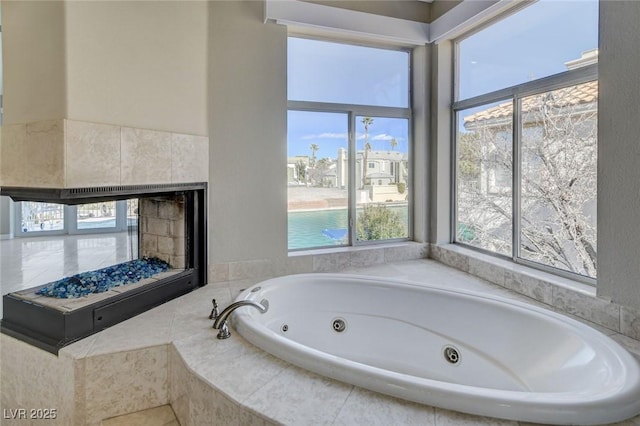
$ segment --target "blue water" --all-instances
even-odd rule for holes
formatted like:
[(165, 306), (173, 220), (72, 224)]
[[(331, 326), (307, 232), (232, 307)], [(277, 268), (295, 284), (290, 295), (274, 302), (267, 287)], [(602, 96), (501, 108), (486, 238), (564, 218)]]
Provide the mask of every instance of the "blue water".
[[(348, 228), (348, 209), (330, 209), (328, 210), (306, 211), (300, 211), (288, 212), (288, 246), (289, 250), (330, 246), (343, 245), (347, 244), (348, 237), (344, 240), (335, 240), (322, 234), (325, 229), (339, 229)], [(390, 207), (398, 212), (401, 218), (406, 222), (408, 210), (406, 205), (404, 206)]]
[(288, 217), (288, 246), (290, 250), (295, 249), (327, 246), (342, 245), (346, 243), (345, 241), (335, 240), (323, 235), (322, 231), (325, 229), (339, 229), (348, 227), (348, 213), (347, 209), (332, 209), (327, 210), (296, 212), (289, 212)]

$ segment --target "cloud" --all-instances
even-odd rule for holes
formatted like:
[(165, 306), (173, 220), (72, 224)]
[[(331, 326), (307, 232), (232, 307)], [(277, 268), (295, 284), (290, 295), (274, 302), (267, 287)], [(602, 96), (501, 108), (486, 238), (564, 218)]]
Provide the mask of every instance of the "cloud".
[[(389, 141), (395, 138), (398, 142), (404, 139), (400, 137), (394, 137), (394, 136), (383, 133), (382, 134), (374, 135), (369, 135), (369, 139), (373, 141)], [(365, 139), (365, 135), (361, 133), (357, 136), (357, 140), (361, 140)]]
[(306, 135), (301, 138), (303, 140), (327, 139), (347, 139), (348, 135), (345, 133), (323, 133), (321, 134), (314, 134)]
[[(389, 140), (394, 139), (394, 137), (390, 135), (384, 134), (378, 134), (380, 135), (375, 135), (373, 138), (372, 136), (372, 140)], [(398, 139), (397, 137), (396, 140)]]

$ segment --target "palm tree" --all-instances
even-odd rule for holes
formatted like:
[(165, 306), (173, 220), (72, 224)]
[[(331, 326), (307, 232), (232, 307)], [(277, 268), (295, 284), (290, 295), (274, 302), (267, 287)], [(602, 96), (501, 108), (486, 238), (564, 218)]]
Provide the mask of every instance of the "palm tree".
[(394, 149), (398, 144), (397, 140), (394, 138), (392, 138), (390, 142), (391, 150), (394, 151)]
[(312, 153), (311, 157), (310, 158), (310, 167), (313, 168), (315, 167), (316, 152), (319, 150), (319, 146), (315, 143), (310, 145), (310, 149)]
[(370, 117), (363, 117), (361, 121), (364, 125), (365, 137), (364, 152), (362, 169), (363, 169), (362, 187), (364, 188), (366, 181), (367, 172), (368, 166), (368, 152), (373, 148), (369, 142), (369, 138), (368, 131), (370, 125), (373, 124), (374, 119)]

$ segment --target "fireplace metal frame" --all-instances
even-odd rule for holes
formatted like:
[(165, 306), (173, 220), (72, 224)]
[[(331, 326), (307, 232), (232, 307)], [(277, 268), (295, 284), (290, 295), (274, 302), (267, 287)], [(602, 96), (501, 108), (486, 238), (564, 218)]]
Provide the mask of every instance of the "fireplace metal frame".
[(52, 202), (71, 205), (124, 199), (179, 195), (185, 195), (185, 245), (186, 269), (177, 274), (69, 312), (65, 312), (8, 294), (3, 296), (3, 317), (0, 323), (0, 332), (55, 354), (63, 347), (187, 293), (207, 283), (207, 183), (198, 183), (118, 186), (83, 188), (59, 189), (42, 188), (0, 187), (0, 195), (8, 195), (15, 201), (31, 201)]

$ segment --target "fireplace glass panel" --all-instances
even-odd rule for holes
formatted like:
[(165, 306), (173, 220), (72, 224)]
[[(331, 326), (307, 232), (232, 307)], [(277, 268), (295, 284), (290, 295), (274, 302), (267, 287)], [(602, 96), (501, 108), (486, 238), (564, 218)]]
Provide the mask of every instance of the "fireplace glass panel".
[[(3, 193), (15, 199), (15, 209), (12, 221), (16, 237), (37, 237), (33, 238), (15, 238), (0, 242), (0, 292), (3, 296), (0, 308), (0, 331), (53, 353), (65, 345), (115, 324), (206, 284), (206, 239), (206, 183), (189, 184), (96, 188), (87, 188), (63, 190), (11, 188), (1, 188)], [(57, 219), (58, 230), (47, 229), (48, 220), (55, 225)], [(77, 203), (82, 199), (93, 203)], [(59, 200), (66, 204), (54, 204)]]
[(21, 233), (39, 233), (47, 231), (61, 231), (65, 229), (65, 206), (60, 204), (37, 202), (22, 202), (20, 208), (20, 229)]
[(110, 201), (108, 202), (103, 202), (79, 205), (76, 212), (77, 224), (77, 229), (113, 228), (116, 228), (116, 219), (117, 214), (115, 201)]

